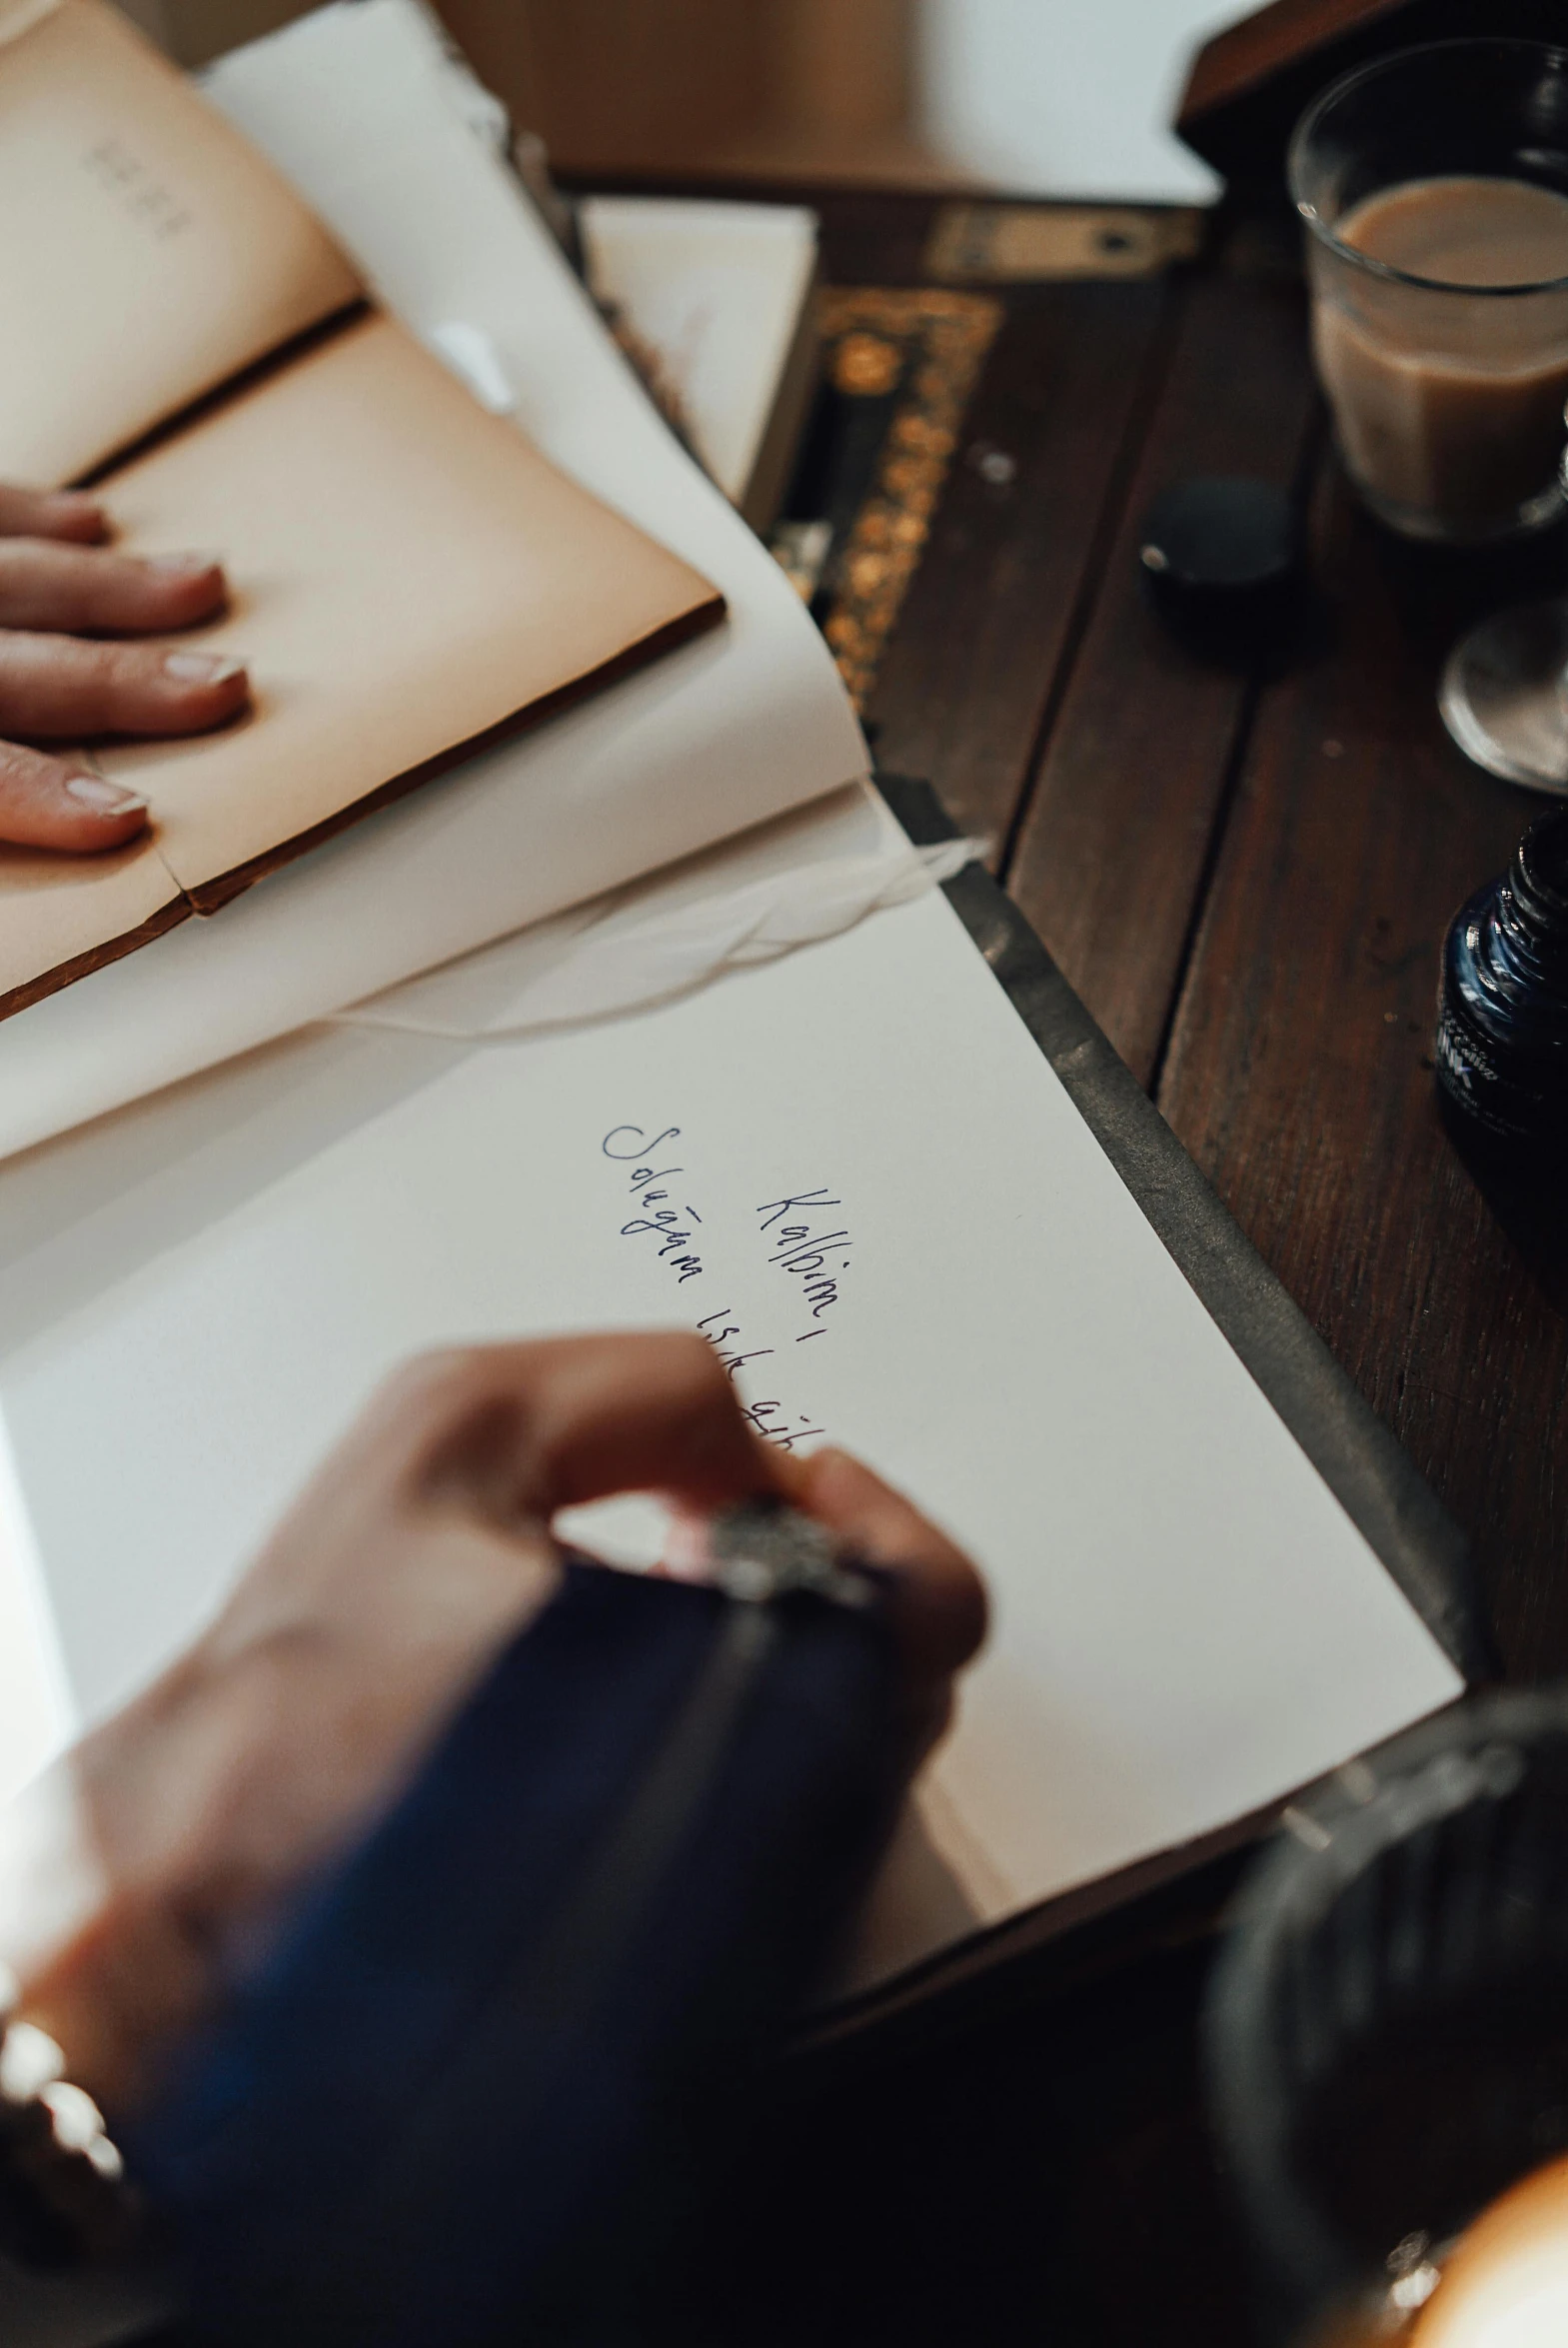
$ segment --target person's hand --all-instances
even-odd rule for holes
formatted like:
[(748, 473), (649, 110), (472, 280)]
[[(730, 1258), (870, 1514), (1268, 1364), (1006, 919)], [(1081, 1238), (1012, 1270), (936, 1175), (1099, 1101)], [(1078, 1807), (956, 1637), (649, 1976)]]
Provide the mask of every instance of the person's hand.
[(36, 746), (52, 742), (78, 744), (105, 735), (176, 736), (204, 731), (234, 717), (248, 698), (244, 665), (218, 654), (166, 644), (138, 645), (111, 639), (179, 631), (217, 615), (227, 594), (221, 564), (206, 554), (137, 559), (107, 549), (108, 520), (94, 497), (74, 492), (40, 493), (0, 485), (0, 843), (88, 855), (120, 846), (140, 833), (148, 819), (145, 799), (91, 771), (80, 757), (52, 754)]
[(210, 1631), (158, 1683), (48, 1775), (10, 1819), (13, 1852), (31, 1835), (34, 1863), (0, 1871), (0, 1944), (22, 1978), (24, 2014), (60, 2042), (72, 2076), (115, 2113), (145, 2092), (168, 2045), (205, 2010), (223, 1953), (266, 1924), (293, 1888), (395, 1794), (496, 1655), (550, 1597), (560, 1571), (549, 1528), (558, 1510), (621, 1490), (658, 1489), (692, 1513), (771, 1491), (812, 1514), (867, 1557), (894, 1568), (893, 1622), (906, 1674), (909, 1767), (946, 1718), (951, 1676), (980, 1642), (986, 1607), (976, 1574), (957, 1548), (865, 1467), (835, 1450), (795, 1461), (752, 1432), (717, 1354), (698, 1336), (633, 1334), (569, 1338), (432, 1355), (394, 1378), (308, 1488)]

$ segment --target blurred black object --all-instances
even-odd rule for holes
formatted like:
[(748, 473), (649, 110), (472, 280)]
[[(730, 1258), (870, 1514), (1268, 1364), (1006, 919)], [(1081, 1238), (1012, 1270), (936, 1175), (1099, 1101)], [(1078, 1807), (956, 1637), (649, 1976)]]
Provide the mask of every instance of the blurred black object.
[(1244, 1888), (1207, 2003), (1206, 2052), (1211, 2112), (1254, 2257), (1263, 2336), (1281, 2344), (1380, 2279), (1385, 2294), (1511, 2182), (1568, 2146), (1568, 1691), (1492, 1694), (1445, 1714), (1348, 1767), (1294, 1810)]
[(1306, 106), (1338, 76), (1401, 49), (1445, 39), (1482, 36), (1554, 42), (1564, 37), (1560, 0), (1274, 0), (1213, 36), (1195, 53), (1174, 122), (1178, 136), (1232, 184), (1255, 197), (1285, 202), (1284, 152), (1295, 122)]
[(1568, 806), (1556, 806), (1528, 828), (1508, 872), (1476, 893), (1455, 917), (1444, 944), (1436, 1048), (1436, 1079), (1444, 1108), (1465, 1142), (1484, 1158), (1528, 1167), (1553, 1167), (1568, 1158)]
[(1298, 609), (1301, 580), (1301, 546), (1297, 513), (1287, 493), (1269, 482), (1246, 477), (1197, 477), (1165, 490), (1148, 512), (1139, 535), (1139, 560), (1145, 588), (1158, 614), (1187, 647), (1205, 657), (1248, 666), (1282, 644)]

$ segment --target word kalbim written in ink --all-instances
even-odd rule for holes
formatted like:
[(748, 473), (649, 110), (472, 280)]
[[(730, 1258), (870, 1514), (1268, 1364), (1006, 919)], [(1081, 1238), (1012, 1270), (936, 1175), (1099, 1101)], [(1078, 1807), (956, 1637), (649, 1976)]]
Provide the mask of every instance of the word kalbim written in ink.
[[(853, 1240), (847, 1227), (825, 1228), (842, 1203), (823, 1186), (764, 1203), (757, 1208), (761, 1230), (772, 1242), (768, 1261), (789, 1279), (798, 1282), (800, 1294), (815, 1322), (841, 1300), (837, 1279), (848, 1267)], [(804, 1336), (823, 1333), (819, 1325)]]

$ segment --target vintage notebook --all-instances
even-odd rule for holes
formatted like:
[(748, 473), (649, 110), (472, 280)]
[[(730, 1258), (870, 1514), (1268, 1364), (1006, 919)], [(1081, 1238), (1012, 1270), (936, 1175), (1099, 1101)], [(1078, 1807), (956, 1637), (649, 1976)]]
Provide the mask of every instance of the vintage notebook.
[(393, 320), (366, 308), (358, 275), (289, 187), (104, 0), (58, 0), (0, 15), (0, 478), (64, 483), (109, 467), (105, 490), (128, 550), (221, 549), (234, 587), (232, 611), (193, 641), (248, 658), (256, 690), (252, 714), (219, 734), (173, 743), (120, 743), (97, 752), (102, 771), (148, 794), (154, 832), (127, 850), (90, 863), (0, 848), (0, 1018), (226, 899), (268, 871), (502, 732), (542, 716), (721, 620), (724, 600), (704, 577), (566, 479)]
[[(314, 1462), (393, 1363), (425, 1345), (604, 1326), (691, 1327), (716, 1345), (758, 1430), (782, 1447), (835, 1440), (859, 1452), (973, 1547), (993, 1592), (993, 1629), (874, 1904), (853, 1980), (870, 2011), (963, 1978), (1251, 1832), (1297, 1787), (1457, 1695), (1477, 1652), (1459, 1599), (1459, 1538), (986, 878), (976, 871), (821, 942), (624, 1017), (522, 1028), (518, 981), (574, 946), (568, 923), (510, 942), (122, 1112), (0, 1167), (0, 1794), (53, 1745), (125, 1698), (207, 1618)], [(633, 892), (648, 914), (789, 869), (811, 843), (863, 853), (887, 820), (855, 791)], [(576, 1512), (569, 1534), (630, 1563), (659, 1553), (647, 1500)], [(682, 1216), (678, 1262), (644, 1204), (651, 1167)]]
[[(0, 1791), (146, 1678), (207, 1616), (305, 1471), (390, 1363), (422, 1344), (567, 1327), (683, 1324), (706, 1331), (767, 1438), (793, 1446), (829, 1436), (860, 1451), (971, 1544), (991, 1579), (995, 1626), (884, 1886), (858, 1976), (872, 2007), (930, 1987), (1240, 1834), (1300, 1784), (1457, 1694), (1476, 1659), (1457, 1596), (1457, 1537), (1143, 1099), (982, 875), (975, 871), (787, 955), (607, 1019), (553, 999), (548, 1021), (519, 1019), (520, 998), (576, 952), (587, 912), (504, 941), (301, 1032), (10, 1159), (0, 1171)], [(840, 871), (885, 844), (889, 820), (852, 788), (623, 893), (652, 925), (699, 911), (743, 949), (758, 931), (756, 886)], [(406, 0), (359, 0), (275, 38), (297, 75), (250, 64), (272, 119), (302, 132), (301, 86), (382, 93), (358, 133), (379, 149), (400, 87), (410, 154), (423, 33)], [(692, 1221), (700, 1270), (680, 1277), (636, 1204), (644, 1144)], [(356, 246), (387, 282), (407, 241), (377, 181)], [(328, 108), (315, 151), (342, 177), (349, 136)], [(474, 247), (454, 206), (451, 276)], [(137, 959), (143, 968), (195, 939), (194, 927)], [(834, 1293), (800, 1289), (813, 1252)]]

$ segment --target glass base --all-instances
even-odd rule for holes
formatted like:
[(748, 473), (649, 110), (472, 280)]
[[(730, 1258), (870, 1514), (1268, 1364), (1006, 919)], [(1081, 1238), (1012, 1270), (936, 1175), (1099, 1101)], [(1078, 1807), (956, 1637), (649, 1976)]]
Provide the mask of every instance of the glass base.
[(1494, 615), (1461, 640), (1445, 665), (1437, 701), (1447, 732), (1469, 759), (1496, 776), (1549, 794), (1568, 795), (1568, 709), (1564, 700), (1564, 681), (1568, 668), (1568, 599), (1514, 607)]
[(1568, 498), (1561, 483), (1556, 481), (1514, 510), (1489, 522), (1461, 523), (1388, 499), (1352, 473), (1348, 474), (1357, 494), (1373, 515), (1399, 536), (1429, 545), (1476, 549), (1502, 545), (1553, 527), (1568, 510)]

